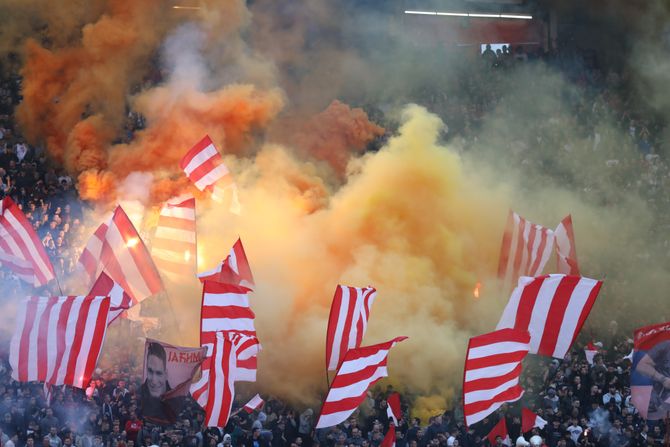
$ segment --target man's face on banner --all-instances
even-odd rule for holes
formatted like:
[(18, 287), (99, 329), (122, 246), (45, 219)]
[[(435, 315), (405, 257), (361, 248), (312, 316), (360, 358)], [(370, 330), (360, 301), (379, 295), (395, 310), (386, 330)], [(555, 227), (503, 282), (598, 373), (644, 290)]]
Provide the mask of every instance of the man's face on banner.
[(166, 371), (166, 366), (162, 359), (153, 355), (149, 355), (147, 361), (147, 385), (150, 395), (157, 398), (164, 394), (166, 391), (166, 384), (167, 380)]

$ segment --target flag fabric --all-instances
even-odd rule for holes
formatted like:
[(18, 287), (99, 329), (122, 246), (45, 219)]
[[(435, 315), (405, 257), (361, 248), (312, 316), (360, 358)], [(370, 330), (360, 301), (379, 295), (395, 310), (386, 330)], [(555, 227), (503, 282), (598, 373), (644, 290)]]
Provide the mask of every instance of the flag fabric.
[(536, 276), (541, 274), (553, 251), (554, 245), (554, 231), (528, 221), (513, 211), (510, 211), (506, 228), (504, 233), (499, 262), (498, 275), (507, 284), (513, 284), (521, 276)]
[(389, 424), (388, 430), (385, 436), (380, 444), (380, 447), (395, 447), (396, 441), (396, 437), (395, 426), (393, 423)]
[(400, 397), (399, 393), (395, 392), (388, 396), (387, 401), (387, 414), (389, 418), (393, 420), (393, 423), (397, 426), (402, 418), (402, 414), (401, 407)]
[(397, 337), (389, 341), (375, 345), (350, 349), (345, 355), (343, 360), (338, 369), (322, 407), (320, 415), (315, 428), (323, 428), (336, 425), (346, 420), (356, 409), (365, 398), (368, 388), (384, 377), (388, 376), (387, 365), (388, 355), (391, 348), (397, 343), (406, 339), (408, 337)]
[(638, 328), (634, 333), (634, 347), (630, 382), (631, 388), (631, 401), (645, 420), (658, 420), (665, 419), (670, 411), (670, 389), (665, 387), (670, 383), (670, 358), (668, 354), (670, 350), (670, 322)]
[(328, 370), (336, 370), (348, 350), (359, 347), (361, 343), (366, 330), (371, 308), (376, 296), (376, 290), (372, 287), (359, 288), (337, 285), (331, 306), (326, 339), (326, 361)]
[(197, 256), (195, 198), (189, 195), (176, 197), (167, 201), (161, 208), (154, 236), (152, 240), (151, 252), (158, 268), (163, 273), (171, 277), (191, 276), (195, 271), (195, 261)]
[(526, 433), (532, 431), (532, 429), (536, 427), (542, 430), (547, 423), (548, 422), (530, 410), (526, 408), (522, 408), (522, 433)]
[(254, 279), (251, 270), (241, 239), (238, 239), (231, 249), (230, 253), (226, 259), (214, 269), (200, 273), (197, 275), (201, 282), (210, 281), (240, 285), (251, 288), (255, 286)]
[(228, 207), (231, 212), (239, 214), (240, 210), (240, 206), (237, 194), (237, 188), (234, 182), (231, 174), (225, 165), (222, 157), (214, 145), (210, 137), (206, 135), (188, 151), (180, 161), (180, 166), (187, 176), (201, 192), (205, 190), (210, 191), (214, 200), (224, 203), (228, 203)]
[(76, 296), (59, 296), (55, 297), (29, 297), (20, 303), (16, 320), (16, 328), (10, 344), (10, 364), (12, 368), (12, 379), (22, 382), (40, 381), (55, 385), (68, 385), (80, 388), (86, 388), (94, 370), (105, 338), (110, 301), (110, 297)]
[(589, 365), (593, 365), (593, 361), (595, 356), (598, 352), (598, 346), (599, 344), (601, 348), (602, 347), (602, 343), (596, 343), (594, 344), (591, 340), (585, 347), (584, 351), (586, 359), (589, 364)]
[(97, 279), (91, 288), (89, 295), (94, 296), (110, 296), (110, 308), (108, 316), (108, 326), (117, 318), (123, 314), (123, 312), (132, 307), (135, 303), (131, 296), (127, 294), (119, 284), (114, 282), (105, 272), (101, 272)]
[(534, 277), (520, 277), (516, 288), (513, 292), (497, 326), (497, 329), (514, 327), (531, 333), (530, 353), (543, 355), (563, 359), (565, 356), (588, 316), (602, 285), (601, 281), (583, 277), (553, 274)]
[(117, 206), (110, 220), (100, 225), (89, 240), (78, 261), (80, 267), (88, 276), (91, 283), (103, 271), (137, 302), (163, 290), (163, 286), (157, 269), (147, 249), (137, 231), (126, 214), (121, 207)]
[(243, 408), (247, 413), (251, 414), (255, 410), (262, 406), (264, 404), (264, 400), (261, 398), (259, 394), (256, 394), (250, 401), (245, 404)]
[(203, 285), (203, 295), (201, 307), (200, 345), (207, 348), (207, 355), (201, 366), (202, 374), (201, 379), (190, 387), (192, 396), (200, 405), (204, 407), (208, 398), (207, 393), (210, 367), (212, 354), (217, 332), (233, 333), (237, 337), (245, 337), (239, 342), (237, 363), (236, 380), (255, 382), (257, 370), (257, 355), (261, 348), (260, 344), (257, 338), (254, 323), (255, 316), (250, 307), (248, 293), (252, 290), (242, 286), (211, 281), (205, 281)]
[(577, 258), (574, 233), (571, 215), (568, 215), (561, 221), (554, 232), (556, 245), (557, 259), (557, 271), (562, 274), (578, 276), (580, 275)]
[(519, 384), (519, 380), (522, 367), (521, 363), (529, 351), (530, 334), (526, 331), (515, 329), (504, 329), (470, 338), (465, 361), (463, 391), (464, 413), (466, 425), (471, 425), (485, 418), (505, 403), (515, 401), (522, 397), (524, 391)]
[(55, 277), (54, 269), (50, 261), (42, 243), (32, 226), (16, 203), (10, 197), (5, 197), (0, 203), (0, 263), (10, 269), (22, 280), (36, 287), (44, 286)]
[(502, 415), (499, 421), (488, 434), (487, 438), (491, 446), (496, 446), (496, 439), (499, 435), (502, 439), (502, 442), (504, 445), (511, 446), (511, 439), (508, 432), (506, 424), (506, 419)]
[(212, 365), (209, 371), (208, 386), (208, 398), (205, 407), (205, 425), (209, 427), (217, 427), (222, 428), (226, 426), (234, 398), (234, 388), (236, 364), (236, 346), (234, 342), (222, 332), (217, 332), (212, 354)]
[[(235, 381), (256, 381), (257, 360), (257, 356), (261, 346), (257, 338), (232, 331), (222, 332), (236, 344), (236, 357), (237, 355)], [(213, 340), (205, 345), (209, 350), (207, 356), (201, 365), (202, 374), (200, 379), (191, 385), (190, 390), (193, 399), (204, 408), (208, 401), (208, 395), (210, 375), (210, 370), (213, 360), (211, 355), (216, 336), (215, 332)]]

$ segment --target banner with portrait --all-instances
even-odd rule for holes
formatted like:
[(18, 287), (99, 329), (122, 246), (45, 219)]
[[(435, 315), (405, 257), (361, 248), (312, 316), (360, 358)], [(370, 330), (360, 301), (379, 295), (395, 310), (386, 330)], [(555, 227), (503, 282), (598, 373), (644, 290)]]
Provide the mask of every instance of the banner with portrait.
[(175, 421), (188, 395), (191, 382), (205, 355), (206, 351), (205, 347), (193, 348), (176, 346), (153, 339), (146, 339), (144, 357), (143, 381), (140, 394), (141, 396), (142, 414), (145, 419), (158, 424), (169, 424)]
[(670, 322), (668, 322), (636, 329), (634, 337), (633, 366), (631, 373), (631, 400), (643, 418), (650, 420), (657, 420), (664, 419), (670, 412)]

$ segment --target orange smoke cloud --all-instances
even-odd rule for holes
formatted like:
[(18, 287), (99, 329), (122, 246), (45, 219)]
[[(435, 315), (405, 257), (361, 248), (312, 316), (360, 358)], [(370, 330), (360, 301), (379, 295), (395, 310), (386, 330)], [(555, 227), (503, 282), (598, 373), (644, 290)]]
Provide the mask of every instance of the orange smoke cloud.
[(78, 185), (79, 193), (82, 199), (87, 200), (110, 202), (116, 199), (117, 178), (114, 174), (108, 171), (101, 171), (94, 169), (90, 169), (81, 173), (78, 178)]
[(206, 134), (210, 135), (217, 146), (224, 154), (234, 154), (241, 155), (251, 147), (254, 131), (261, 130), (276, 116), (283, 104), (283, 97), (279, 90), (259, 90), (250, 85), (232, 85), (216, 91), (205, 93), (190, 89), (176, 93), (168, 87), (158, 87), (140, 95), (135, 103), (136, 109), (145, 116), (148, 124), (147, 129), (137, 133), (135, 140), (131, 144), (115, 146), (109, 157), (109, 168), (118, 175), (124, 176), (133, 171), (153, 171), (163, 169), (178, 172), (178, 163), (185, 152), (195, 143)]
[[(119, 129), (125, 115), (126, 96), (130, 86), (140, 81), (146, 69), (145, 62), (156, 48), (168, 27), (165, 4), (158, 0), (137, 2), (132, 0), (109, 0), (103, 15), (94, 23), (86, 24), (81, 31), (81, 41), (75, 46), (50, 50), (42, 47), (35, 40), (28, 40), (25, 48), (26, 60), (23, 70), (23, 101), (17, 109), (17, 117), (26, 136), (33, 142), (45, 141), (49, 152), (56, 161), (64, 163), (71, 172), (77, 173), (89, 168), (94, 159), (102, 164), (95, 168), (104, 168), (103, 157), (99, 156), (100, 145), (108, 144)], [(82, 118), (91, 115), (101, 115), (95, 126), (101, 132), (89, 148), (79, 136), (69, 136)], [(71, 150), (69, 144), (75, 144), (75, 156), (65, 155)], [(89, 150), (94, 152), (93, 156), (84, 155)]]
[(339, 176), (343, 178), (348, 161), (352, 155), (363, 153), (368, 143), (384, 134), (384, 128), (372, 123), (365, 112), (359, 108), (353, 108), (339, 101), (333, 100), (326, 109), (306, 120), (289, 124), (282, 133), (285, 139), (295, 146), (301, 155), (310, 156), (316, 159), (328, 162)]

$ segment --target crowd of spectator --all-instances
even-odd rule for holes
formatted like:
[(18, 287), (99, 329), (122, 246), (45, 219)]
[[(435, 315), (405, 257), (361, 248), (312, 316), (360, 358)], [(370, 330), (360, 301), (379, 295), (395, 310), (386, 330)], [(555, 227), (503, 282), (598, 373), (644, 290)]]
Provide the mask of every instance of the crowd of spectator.
[[(375, 387), (353, 415), (339, 426), (314, 430), (319, 409), (291, 406), (278, 399), (263, 395), (267, 401), (261, 408), (249, 413), (241, 408), (249, 396), (239, 396), (228, 424), (223, 430), (204, 426), (204, 411), (190, 398), (172, 425), (157, 425), (143, 418), (140, 393), (142, 383), (141, 370), (132, 361), (120, 360), (108, 369), (98, 369), (87, 391), (66, 387), (52, 387), (50, 405), (46, 401), (42, 385), (21, 383), (12, 380), (4, 359), (0, 372), (0, 442), (2, 446), (17, 447), (40, 445), (47, 447), (75, 446), (80, 447), (220, 447), (235, 446), (258, 447), (379, 447), (389, 427), (386, 399), (393, 390), (391, 386)], [(408, 392), (401, 393), (403, 414), (396, 431), (396, 447), (436, 447), (448, 446), (489, 447), (487, 435), (500, 418), (504, 418), (513, 444), (521, 435), (526, 440), (538, 435), (547, 447), (606, 446), (640, 447), (665, 445), (666, 426), (664, 421), (645, 421), (631, 402), (629, 382), (631, 363), (627, 355), (632, 347), (632, 341), (618, 333), (614, 324), (610, 333), (603, 334), (602, 347), (589, 365), (582, 347), (577, 347), (563, 360), (534, 357), (527, 361), (522, 380), (526, 393), (520, 402), (505, 405), (482, 422), (466, 428), (460, 403), (454, 402), (447, 410), (434, 412), (428, 420), (414, 416), (414, 396)], [(547, 421), (547, 426), (521, 433), (521, 408), (528, 408)]]
[[(295, 408), (271, 397), (259, 412), (236, 411), (224, 429), (203, 427), (204, 411), (191, 400), (173, 424), (164, 427), (144, 420), (139, 395), (141, 380), (137, 366), (129, 363), (97, 373), (88, 391), (64, 387), (52, 390), (51, 403), (46, 402), (42, 385), (13, 382), (5, 363), (0, 380), (0, 447), (72, 447), (225, 447), (229, 446), (268, 447), (378, 447), (389, 427), (385, 400), (391, 390), (374, 389), (354, 416), (338, 427), (314, 430), (317, 415), (312, 408)], [(637, 447), (663, 445), (666, 428), (663, 421), (644, 421), (632, 404), (629, 385), (631, 340), (618, 335), (614, 326), (590, 365), (579, 347), (565, 359), (547, 361), (537, 358), (529, 360), (522, 379), (526, 393), (521, 402), (504, 406), (481, 423), (466, 428), (461, 405), (455, 401), (449, 409), (424, 421), (412, 416), (413, 400), (409, 394), (403, 396), (404, 415), (397, 429), (396, 447), (487, 446), (486, 434), (504, 416), (513, 442), (520, 436), (541, 436), (548, 447), (605, 446)], [(584, 60), (575, 62), (576, 55), (550, 54), (507, 48), (494, 52), (487, 49), (481, 57), (481, 66), (454, 81), (453, 88), (440, 92), (429, 92), (415, 100), (440, 115), (449, 126), (449, 138), (461, 139), (466, 147), (478, 144), (478, 136), (487, 116), (495, 111), (505, 114), (504, 92), (481, 87), (496, 84), (522, 64), (542, 63), (558, 68), (579, 92), (567, 99), (568, 114), (530, 119), (521, 146), (552, 144), (571, 152), (581, 145), (593, 151), (605, 150), (602, 122), (614, 123), (614, 129), (629, 136), (623, 143), (635, 149), (631, 159), (608, 158), (603, 168), (623, 171), (622, 178), (654, 203), (670, 203), (670, 190), (664, 187), (670, 176), (668, 164), (659, 157), (663, 144), (655, 121), (635, 109), (625, 94), (625, 76), (589, 66)], [(73, 270), (78, 248), (84, 244), (82, 217), (84, 206), (77, 195), (73, 179), (49, 159), (42, 147), (27, 144), (13, 117), (13, 109), (20, 100), (20, 77), (11, 75), (0, 80), (0, 197), (9, 196), (20, 205), (42, 241), (60, 277), (64, 277)], [(544, 428), (521, 434), (521, 407), (529, 408), (548, 422)], [(131, 113), (122, 140), (131, 140), (133, 131), (144, 126), (142, 116)], [(23, 287), (6, 269), (0, 269), (0, 282)], [(566, 136), (564, 128), (575, 130)]]

